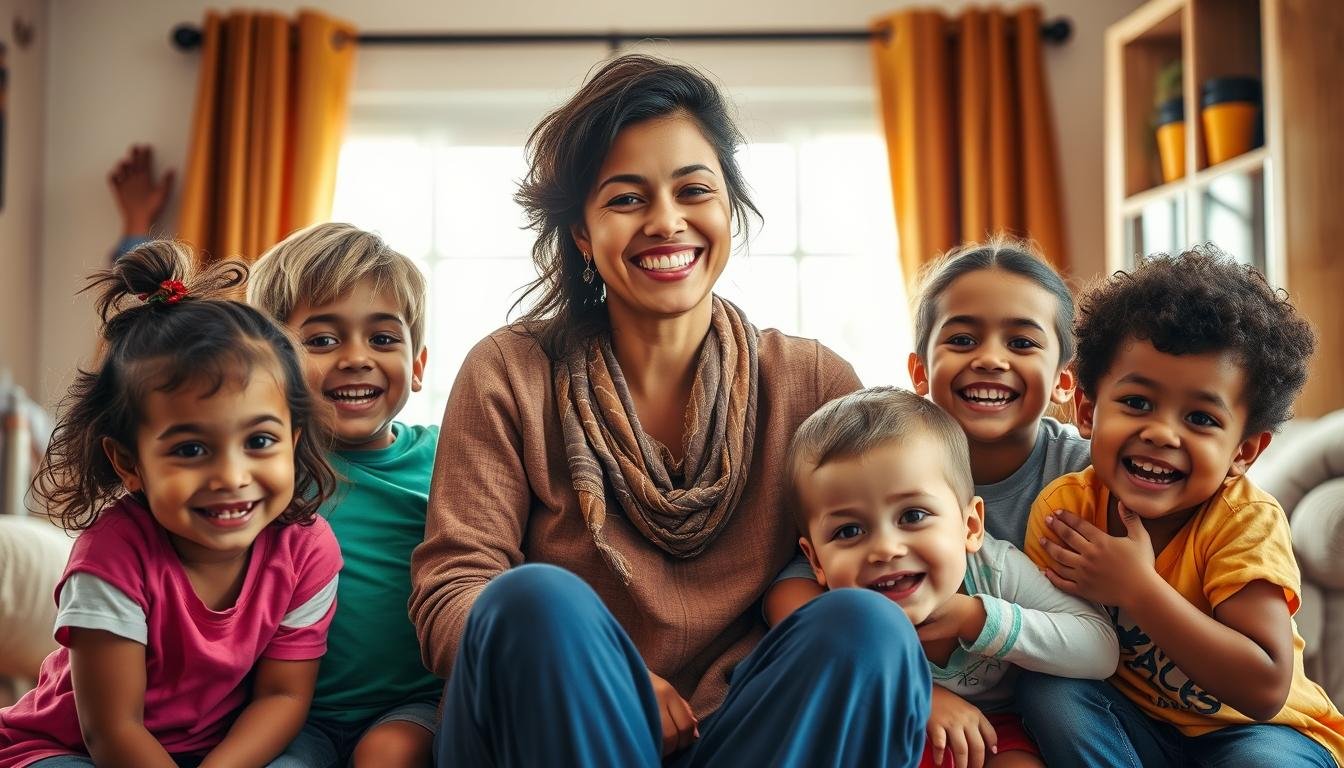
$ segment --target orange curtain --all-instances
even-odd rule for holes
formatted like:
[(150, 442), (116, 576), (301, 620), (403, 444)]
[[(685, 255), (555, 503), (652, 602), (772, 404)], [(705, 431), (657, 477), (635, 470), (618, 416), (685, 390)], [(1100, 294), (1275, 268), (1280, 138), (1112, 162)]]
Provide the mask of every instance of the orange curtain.
[(1057, 153), (1046, 92), (1039, 32), (1042, 17), (1038, 7), (1030, 6), (1014, 11), (970, 9), (951, 19), (933, 10), (905, 10), (874, 21), (874, 29), (885, 33), (874, 44), (882, 119), (887, 142), (902, 266), (908, 287), (913, 285), (922, 266), (947, 249), (1000, 232), (1033, 239), (1045, 257), (1063, 272), (1067, 267), (1057, 168)]
[(200, 72), (182, 201), (180, 236), (207, 260), (241, 257), (249, 262), (294, 230), (329, 218), (340, 146), (345, 125), (356, 44), (353, 26), (310, 11), (301, 11), (295, 21), (274, 12), (233, 11), (224, 16), (208, 11), (204, 21)]

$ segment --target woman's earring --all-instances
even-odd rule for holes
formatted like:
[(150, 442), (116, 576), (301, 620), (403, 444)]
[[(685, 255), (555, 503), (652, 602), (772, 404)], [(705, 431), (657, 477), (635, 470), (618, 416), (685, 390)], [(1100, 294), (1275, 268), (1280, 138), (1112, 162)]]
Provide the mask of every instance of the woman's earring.
[(585, 284), (591, 284), (596, 277), (596, 273), (592, 266), (592, 256), (587, 252), (581, 252), (585, 260), (585, 268), (582, 273), (582, 278)]

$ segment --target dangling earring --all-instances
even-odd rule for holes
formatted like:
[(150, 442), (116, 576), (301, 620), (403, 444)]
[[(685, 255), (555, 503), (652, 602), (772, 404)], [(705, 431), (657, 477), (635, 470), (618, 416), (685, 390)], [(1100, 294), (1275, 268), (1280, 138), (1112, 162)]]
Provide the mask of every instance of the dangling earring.
[(582, 280), (587, 284), (591, 284), (596, 277), (596, 273), (592, 266), (592, 259), (591, 254), (585, 251), (581, 251), (582, 254), (585, 260), (585, 268), (582, 273)]

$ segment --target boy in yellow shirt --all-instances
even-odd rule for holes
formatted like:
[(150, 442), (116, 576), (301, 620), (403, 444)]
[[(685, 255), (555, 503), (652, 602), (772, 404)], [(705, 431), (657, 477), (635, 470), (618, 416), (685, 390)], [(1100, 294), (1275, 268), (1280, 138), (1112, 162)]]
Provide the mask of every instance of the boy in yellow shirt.
[(1315, 339), (1309, 326), (1259, 274), (1209, 247), (1178, 255), (1146, 259), (1130, 274), (1118, 273), (1082, 297), (1078, 322), (1079, 432), (1091, 438), (1092, 466), (1048, 485), (1031, 508), (1025, 550), (1060, 590), (1105, 605), (1120, 639), (1120, 662), (1109, 682), (1059, 681), (1053, 694), (1021, 706), (1051, 706), (1056, 726), (1034, 734), (1049, 765), (1140, 765), (1335, 766), (1344, 758), (1344, 717), (1302, 670), (1303, 641), (1290, 618), (1299, 606), (1300, 580), (1285, 512), (1244, 476), (1284, 420), (1303, 383)]

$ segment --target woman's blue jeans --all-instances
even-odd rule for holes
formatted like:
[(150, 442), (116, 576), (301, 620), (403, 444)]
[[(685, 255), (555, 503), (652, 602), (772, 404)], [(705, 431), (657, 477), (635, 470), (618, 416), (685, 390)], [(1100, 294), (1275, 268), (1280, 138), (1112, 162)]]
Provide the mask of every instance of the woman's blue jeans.
[[(629, 637), (590, 587), (575, 575), (554, 566), (529, 563), (495, 577), (474, 603), (445, 696), (443, 716), (434, 746), (439, 766), (496, 765), (659, 766), (662, 738), (661, 717), (645, 665)], [(929, 709), (930, 675), (913, 627), (898, 606), (869, 590), (843, 589), (820, 596), (771, 631), (733, 673), (730, 690), (719, 709), (699, 724), (700, 737), (691, 748), (668, 758), (667, 766), (916, 766), (922, 752)]]

